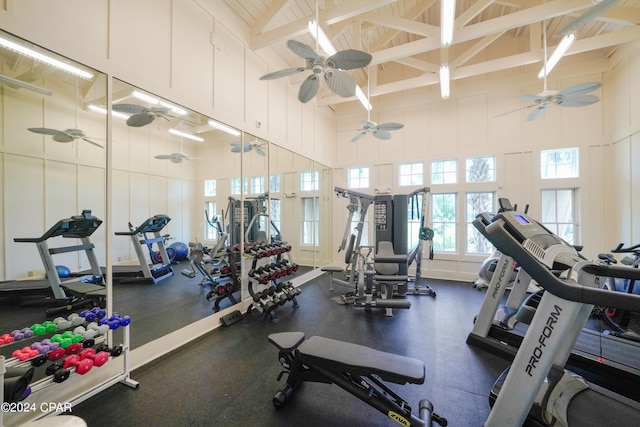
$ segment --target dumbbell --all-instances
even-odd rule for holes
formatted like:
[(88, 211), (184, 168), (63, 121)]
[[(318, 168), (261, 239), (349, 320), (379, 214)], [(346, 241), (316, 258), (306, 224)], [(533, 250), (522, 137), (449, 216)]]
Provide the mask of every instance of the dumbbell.
[(9, 335), (13, 338), (13, 341), (20, 341), (20, 340), (33, 337), (35, 335), (33, 331), (29, 328), (22, 328), (24, 329), (16, 330), (12, 331)]
[(104, 365), (108, 361), (110, 356), (109, 352), (105, 351), (97, 351), (93, 348), (85, 348), (79, 355), (81, 360), (88, 359), (93, 360), (93, 366), (100, 367)]
[(57, 383), (61, 383), (70, 377), (70, 370), (63, 368), (63, 364), (57, 362), (48, 366), (45, 370), (45, 374), (48, 375), (53, 376), (53, 381)]
[(30, 328), (34, 333), (37, 336), (43, 335), (47, 333), (51, 333), (56, 331), (59, 327), (57, 325), (50, 321), (46, 321), (46, 322), (34, 324)]
[(66, 331), (61, 334), (56, 334), (51, 337), (51, 341), (59, 343), (61, 347), (65, 349), (73, 344), (78, 344), (83, 340), (83, 336), (80, 334), (75, 334), (71, 331)]
[(72, 354), (65, 358), (62, 365), (63, 369), (75, 368), (75, 372), (82, 376), (91, 370), (94, 364), (93, 360), (89, 358), (81, 359), (80, 354)]
[(104, 318), (99, 321), (99, 325), (108, 325), (110, 329), (114, 330), (121, 326), (125, 326), (129, 325), (131, 320), (129, 316), (122, 316), (118, 313), (114, 313), (110, 318)]

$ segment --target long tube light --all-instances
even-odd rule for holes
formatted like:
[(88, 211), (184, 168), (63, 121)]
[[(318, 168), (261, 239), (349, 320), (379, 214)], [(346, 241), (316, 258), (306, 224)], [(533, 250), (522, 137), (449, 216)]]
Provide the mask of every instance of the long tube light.
[(31, 90), (48, 96), (52, 96), (52, 92), (49, 90), (29, 83), (16, 79), (0, 74), (0, 81), (4, 82), (10, 85), (17, 86)]
[(453, 37), (455, 17), (456, 1), (454, 0), (441, 0), (441, 46), (448, 46), (452, 43)]
[(559, 61), (566, 53), (571, 46), (576, 40), (576, 33), (572, 33), (564, 36), (563, 38), (538, 74), (538, 78), (543, 78), (549, 75), (552, 69), (556, 66)]
[[(106, 115), (108, 111), (104, 108), (93, 104), (90, 104), (86, 107), (90, 110), (94, 112)], [(124, 113), (112, 110), (112, 116), (115, 117), (122, 119), (128, 119), (130, 116)]]
[(158, 104), (166, 108), (168, 108), (175, 114), (182, 115), (186, 115), (187, 111), (183, 109), (165, 101), (142, 92), (135, 90), (134, 89), (131, 93), (134, 97), (150, 104)]
[(168, 132), (174, 135), (200, 142), (203, 142), (204, 140), (203, 138), (186, 132), (180, 131), (176, 129), (170, 128)]
[[(329, 38), (323, 30), (317, 23), (315, 20), (310, 20), (308, 23), (308, 29), (313, 38), (317, 41), (322, 50), (330, 56), (335, 54), (337, 51), (333, 45)], [(359, 85), (356, 85), (356, 96), (367, 111), (371, 111), (372, 106), (367, 97), (362, 90)]]
[(441, 96), (442, 99), (448, 99), (450, 95), (450, 70), (448, 65), (446, 64), (440, 66), (439, 74), (440, 78), (440, 82)]
[(18, 53), (66, 72), (68, 73), (84, 79), (89, 80), (93, 78), (93, 73), (84, 70), (52, 57), (46, 55), (33, 49), (31, 49), (13, 41), (3, 37), (0, 37), (0, 46)]
[(227, 133), (234, 136), (240, 136), (241, 132), (236, 129), (217, 121), (209, 118), (208, 122), (209, 126)]

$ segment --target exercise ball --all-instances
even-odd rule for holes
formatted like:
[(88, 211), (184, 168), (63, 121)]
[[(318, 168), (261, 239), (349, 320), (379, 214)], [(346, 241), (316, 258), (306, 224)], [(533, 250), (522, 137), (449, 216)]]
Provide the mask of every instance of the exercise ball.
[(62, 265), (59, 265), (55, 266), (56, 271), (59, 278), (65, 278), (69, 277), (71, 273), (70, 269), (66, 266)]
[(178, 261), (185, 260), (188, 258), (189, 250), (188, 246), (185, 243), (181, 242), (175, 242), (170, 245), (170, 246), (175, 252), (175, 259)]

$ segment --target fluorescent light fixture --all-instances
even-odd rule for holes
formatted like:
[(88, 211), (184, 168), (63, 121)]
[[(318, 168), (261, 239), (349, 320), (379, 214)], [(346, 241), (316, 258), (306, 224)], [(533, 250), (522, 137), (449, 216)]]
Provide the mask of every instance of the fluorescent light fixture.
[(543, 78), (548, 75), (555, 66), (559, 61), (566, 53), (571, 46), (576, 40), (576, 36), (575, 32), (564, 36), (560, 42), (543, 67), (538, 74), (538, 78)]
[(136, 98), (150, 104), (158, 104), (159, 100), (156, 98), (139, 91), (135, 90), (130, 93)]
[(450, 94), (450, 70), (448, 64), (443, 64), (445, 65), (441, 65), (439, 73), (440, 77), (440, 83), (441, 95), (442, 99), (448, 99)]
[(186, 115), (187, 111), (181, 108), (161, 100), (158, 100), (159, 104), (166, 108), (170, 108), (173, 113), (180, 115)]
[[(319, 45), (325, 53), (329, 56), (334, 55), (337, 51), (333, 45), (329, 38), (320, 26), (319, 26), (315, 20), (310, 20), (308, 23), (308, 29), (313, 38), (317, 41)], [(370, 111), (372, 107), (367, 97), (359, 86), (358, 84), (356, 87), (356, 96), (360, 101), (366, 110)]]
[(448, 46), (452, 43), (454, 27), (455, 18), (456, 0), (441, 0), (441, 46)]
[[(90, 104), (86, 107), (90, 110), (94, 112), (106, 115), (108, 110), (103, 107), (98, 106), (91, 104)], [(112, 116), (115, 117), (122, 119), (128, 119), (130, 116), (124, 113), (112, 110)]]
[(48, 96), (52, 95), (52, 92), (49, 90), (29, 83), (16, 79), (0, 74), (0, 81), (1, 81), (10, 85), (16, 86), (28, 89)]
[(240, 136), (241, 132), (236, 129), (212, 119), (209, 119), (208, 122), (209, 126), (235, 136)]
[(46, 55), (33, 49), (24, 46), (4, 37), (0, 37), (0, 46), (36, 60), (81, 78), (88, 80), (93, 78), (93, 74), (89, 72), (52, 57)]
[(317, 40), (321, 48), (330, 56), (336, 53), (337, 51), (328, 37), (321, 27), (317, 24), (315, 20), (311, 20), (308, 24), (308, 28), (313, 38)]
[(176, 129), (170, 128), (168, 132), (174, 135), (190, 139), (195, 141), (202, 142), (205, 140), (201, 137), (185, 132), (180, 131)]

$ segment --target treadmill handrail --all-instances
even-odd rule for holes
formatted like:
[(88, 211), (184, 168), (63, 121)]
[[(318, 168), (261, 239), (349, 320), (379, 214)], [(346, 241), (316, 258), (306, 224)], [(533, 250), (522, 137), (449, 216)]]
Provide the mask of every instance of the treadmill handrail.
[[(619, 292), (612, 292), (608, 290), (587, 287), (574, 282), (570, 283), (557, 277), (545, 266), (540, 263), (534, 256), (527, 252), (521, 244), (504, 227), (506, 220), (499, 218), (486, 227), (486, 235), (499, 251), (510, 256), (523, 268), (547, 291), (561, 298), (578, 302), (640, 312), (640, 295), (630, 294)], [(603, 276), (616, 277), (621, 274), (629, 275), (634, 269), (622, 267), (607, 267), (594, 265), (585, 266), (583, 270), (587, 272), (608, 272)], [(599, 267), (596, 271), (593, 267)]]
[(139, 226), (133, 230), (122, 232), (116, 232), (113, 234), (117, 235), (132, 236), (145, 233), (152, 232), (159, 232), (170, 222), (171, 218), (166, 215), (155, 215), (146, 220)]
[(94, 216), (79, 215), (60, 220), (40, 237), (30, 238), (14, 238), (14, 242), (20, 242), (39, 243), (54, 237), (61, 236), (65, 238), (82, 238), (89, 237), (102, 223), (103, 221)]

